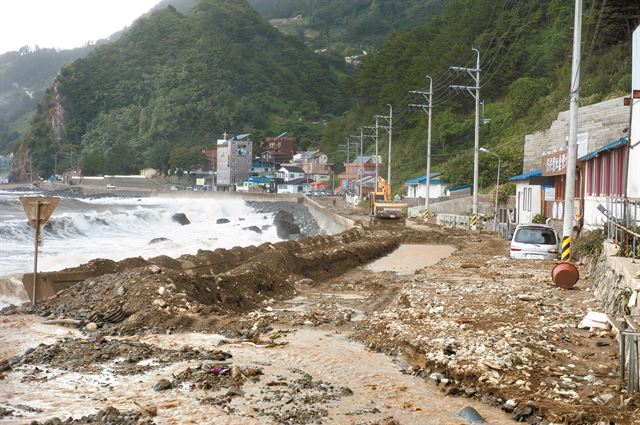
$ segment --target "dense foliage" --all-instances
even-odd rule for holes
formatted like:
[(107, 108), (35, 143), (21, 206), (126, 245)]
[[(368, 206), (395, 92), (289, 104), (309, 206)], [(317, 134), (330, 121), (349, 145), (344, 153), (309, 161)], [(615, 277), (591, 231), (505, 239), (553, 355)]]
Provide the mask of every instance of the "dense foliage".
[(185, 161), (185, 151), (192, 152), (207, 146), (211, 147), (224, 131), (252, 133), (257, 136), (268, 131), (288, 130), (291, 123), (308, 122), (319, 118), (342, 113), (348, 105), (347, 97), (336, 75), (342, 71), (337, 65), (315, 54), (300, 40), (282, 34), (261, 17), (243, 0), (202, 0), (185, 16), (171, 6), (140, 19), (117, 41), (98, 48), (85, 58), (63, 68), (56, 84), (64, 110), (64, 137), (50, 149), (53, 134), (43, 126), (54, 113), (56, 92), (50, 90), (23, 146), (37, 153), (34, 162), (43, 173), (51, 170), (50, 150), (71, 148), (81, 154), (81, 164), (85, 173), (119, 173), (136, 172), (145, 165), (159, 168), (180, 167)]
[(77, 49), (65, 50), (48, 49), (23, 47), (19, 51), (0, 54), (0, 154), (10, 150), (28, 126), (28, 121), (45, 91), (52, 83), (57, 73), (64, 64), (72, 62), (78, 58), (84, 56), (93, 49), (96, 45), (88, 45)]
[(389, 34), (406, 31), (418, 25), (425, 23), (444, 8), (445, 0), (249, 0), (252, 6), (264, 16), (271, 19), (276, 18), (280, 19), (301, 16), (300, 20), (276, 24), (284, 31), (304, 37), (317, 49), (329, 47), (343, 54), (361, 53), (362, 49), (369, 50), (381, 47)]
[[(485, 101), (484, 115), (487, 120), (481, 127), (481, 144), (495, 150), (503, 159), (503, 179), (521, 172), (523, 135), (547, 126), (560, 110), (568, 109), (570, 58), (572, 43), (573, 3), (561, 0), (516, 1), (506, 0), (452, 0), (442, 14), (428, 24), (416, 27), (408, 33), (392, 36), (379, 53), (367, 56), (350, 80), (349, 85), (356, 106), (347, 116), (330, 124), (322, 146), (328, 150), (340, 143), (359, 126), (371, 124), (373, 114), (386, 114), (388, 102), (395, 107), (393, 170), (395, 189), (403, 181), (425, 171), (426, 134), (424, 113), (408, 108), (409, 103), (424, 103), (424, 99), (409, 96), (408, 91), (427, 87), (426, 74), (434, 76), (433, 151), (436, 169), (444, 172), (446, 180), (456, 185), (472, 182), (474, 118), (475, 105), (472, 97), (466, 92), (450, 92), (449, 84), (472, 85), (473, 80), (465, 73), (450, 73), (449, 66), (475, 67), (475, 53), (470, 49), (477, 46), (481, 53), (481, 98)], [(628, 92), (630, 85), (630, 34), (639, 22), (640, 6), (635, 0), (592, 0), (585, 2), (583, 34), (582, 103), (586, 104)], [(481, 153), (480, 185), (488, 188), (495, 180), (498, 159)], [(384, 142), (380, 150), (386, 151)]]

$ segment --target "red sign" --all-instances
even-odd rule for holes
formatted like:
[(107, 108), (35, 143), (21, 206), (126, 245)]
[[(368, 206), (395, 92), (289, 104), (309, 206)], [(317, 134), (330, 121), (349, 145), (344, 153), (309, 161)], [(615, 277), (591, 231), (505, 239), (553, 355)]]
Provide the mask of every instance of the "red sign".
[(567, 167), (567, 150), (562, 150), (551, 154), (543, 155), (542, 160), (542, 176), (548, 176), (565, 175)]

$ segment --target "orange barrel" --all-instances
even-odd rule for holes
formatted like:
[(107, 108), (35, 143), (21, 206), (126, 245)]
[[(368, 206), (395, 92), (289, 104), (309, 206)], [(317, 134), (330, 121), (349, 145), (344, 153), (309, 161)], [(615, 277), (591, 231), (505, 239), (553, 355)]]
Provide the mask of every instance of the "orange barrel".
[(561, 262), (554, 267), (552, 271), (552, 279), (555, 284), (559, 287), (565, 289), (570, 289), (574, 287), (577, 282), (579, 278), (579, 272), (577, 268), (572, 264), (568, 262)]

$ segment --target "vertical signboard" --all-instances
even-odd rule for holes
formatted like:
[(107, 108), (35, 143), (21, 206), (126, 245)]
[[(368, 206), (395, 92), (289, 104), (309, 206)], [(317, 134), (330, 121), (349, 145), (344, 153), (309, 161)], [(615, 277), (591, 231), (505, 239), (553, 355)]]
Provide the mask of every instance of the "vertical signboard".
[(56, 197), (47, 197), (33, 196), (31, 197), (20, 197), (19, 199), (31, 226), (35, 229), (34, 256), (33, 288), (32, 291), (32, 305), (35, 305), (36, 300), (37, 276), (38, 254), (38, 243), (39, 243), (41, 227), (45, 225), (58, 205), (60, 198)]

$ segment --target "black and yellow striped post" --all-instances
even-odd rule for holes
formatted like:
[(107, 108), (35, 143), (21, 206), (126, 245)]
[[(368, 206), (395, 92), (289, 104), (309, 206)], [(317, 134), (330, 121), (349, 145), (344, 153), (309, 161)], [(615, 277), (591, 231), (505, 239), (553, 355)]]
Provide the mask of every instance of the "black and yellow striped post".
[(428, 221), (430, 217), (430, 214), (428, 209), (425, 209), (423, 213), (423, 219), (424, 221)]
[(569, 262), (571, 259), (571, 236), (564, 236), (562, 240), (561, 259), (561, 260), (565, 262)]
[(471, 220), (471, 227), (472, 229), (476, 229), (477, 227), (477, 220), (478, 218), (477, 214), (473, 214)]

